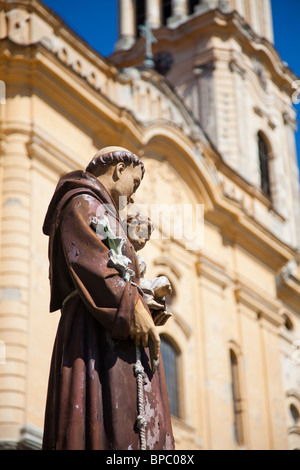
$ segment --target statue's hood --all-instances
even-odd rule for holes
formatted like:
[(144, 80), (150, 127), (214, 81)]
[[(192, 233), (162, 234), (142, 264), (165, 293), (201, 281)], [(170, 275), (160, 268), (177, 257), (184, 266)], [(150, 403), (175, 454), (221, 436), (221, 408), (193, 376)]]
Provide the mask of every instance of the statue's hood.
[(84, 193), (91, 193), (103, 202), (110, 206), (115, 208), (116, 212), (115, 216), (118, 216), (118, 211), (108, 192), (96, 177), (86, 171), (76, 170), (65, 175), (59, 180), (48, 208), (43, 225), (43, 233), (49, 236), (52, 230), (53, 226), (57, 224), (62, 209), (70, 199), (73, 196)]

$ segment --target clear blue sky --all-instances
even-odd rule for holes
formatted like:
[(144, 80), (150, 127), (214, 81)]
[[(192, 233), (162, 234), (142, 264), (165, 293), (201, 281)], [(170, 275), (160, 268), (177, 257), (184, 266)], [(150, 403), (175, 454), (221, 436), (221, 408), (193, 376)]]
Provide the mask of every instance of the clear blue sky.
[[(97, 51), (104, 56), (106, 56), (113, 52), (114, 46), (117, 39), (117, 0), (88, 0), (84, 1), (78, 0), (44, 0), (44, 3), (54, 10), (57, 14), (61, 16), (68, 25), (80, 36)], [(282, 59), (287, 62), (296, 75), (300, 78), (300, 29), (299, 25), (300, 15), (300, 0), (271, 0), (273, 17), (275, 41), (275, 45)], [(298, 154), (298, 161), (300, 164), (300, 129), (296, 134)], [(298, 119), (300, 119), (300, 104), (294, 106), (298, 113)]]

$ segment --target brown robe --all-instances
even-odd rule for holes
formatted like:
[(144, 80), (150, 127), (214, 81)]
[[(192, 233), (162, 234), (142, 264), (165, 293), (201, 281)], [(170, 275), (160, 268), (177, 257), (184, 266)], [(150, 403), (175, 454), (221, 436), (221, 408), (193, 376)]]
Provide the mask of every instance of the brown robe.
[[(61, 309), (61, 316), (55, 341), (51, 365), (45, 414), (43, 449), (94, 450), (140, 450), (140, 441), (137, 426), (137, 384), (133, 367), (136, 361), (135, 343), (129, 338), (129, 329), (132, 316), (137, 300), (142, 297), (137, 287), (123, 280), (117, 270), (108, 266), (108, 248), (105, 241), (100, 239), (91, 226), (91, 218), (102, 215), (109, 204), (107, 215), (111, 224), (122, 232), (122, 225), (118, 212), (105, 188), (94, 176), (86, 172), (76, 171), (64, 176), (59, 182), (49, 206), (43, 228), (44, 233), (49, 236), (50, 285), (51, 291), (50, 312)], [(146, 432), (147, 450), (174, 449), (174, 445), (164, 373), (161, 358), (158, 370), (152, 375), (148, 348), (141, 347), (143, 365), (145, 370), (144, 389), (145, 416), (148, 423)], [(139, 283), (139, 271), (135, 252), (128, 239), (124, 254), (133, 262), (130, 266), (135, 272), (135, 282)], [(63, 301), (75, 290), (74, 295), (63, 305)]]

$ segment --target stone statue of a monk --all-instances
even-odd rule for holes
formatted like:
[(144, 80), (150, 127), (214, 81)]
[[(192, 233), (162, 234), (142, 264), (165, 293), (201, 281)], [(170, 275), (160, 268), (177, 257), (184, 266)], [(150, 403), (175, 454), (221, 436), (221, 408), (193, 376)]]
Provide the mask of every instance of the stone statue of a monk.
[[(119, 200), (122, 195), (123, 205), (133, 202), (133, 197), (144, 175), (144, 166), (137, 156), (125, 149), (116, 147), (108, 147), (98, 152), (84, 171), (74, 171), (62, 177), (57, 186), (47, 212), (42, 231), (49, 237), (50, 284), (51, 290), (50, 311), (61, 309), (61, 316), (55, 341), (51, 365), (46, 406), (43, 443), (43, 450), (139, 450), (141, 446), (137, 418), (137, 383), (133, 368), (136, 361), (136, 348), (140, 350), (140, 360), (144, 371), (143, 394), (146, 428), (146, 450), (173, 450), (174, 445), (164, 372), (161, 359), (156, 371), (153, 373), (149, 348), (151, 342), (154, 359), (159, 357), (160, 342), (158, 332), (139, 285), (140, 274), (136, 252), (126, 235), (126, 230), (119, 216)], [(130, 279), (126, 280), (110, 261), (111, 248), (107, 239), (99, 237), (94, 222), (105, 219), (123, 242), (122, 254), (130, 265)]]

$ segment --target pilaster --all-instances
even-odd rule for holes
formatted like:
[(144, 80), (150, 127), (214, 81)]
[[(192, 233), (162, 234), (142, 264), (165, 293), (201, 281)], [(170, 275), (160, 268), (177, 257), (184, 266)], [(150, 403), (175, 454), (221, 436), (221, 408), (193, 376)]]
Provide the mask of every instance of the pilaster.
[(18, 440), (20, 431), (25, 419), (26, 395), (28, 340), (29, 290), (30, 272), (30, 210), (31, 188), (30, 161), (27, 154), (26, 145), (28, 137), (17, 125), (14, 129), (7, 130), (2, 147), (1, 166), (2, 189), (1, 194), (2, 215), (1, 220), (0, 271), (0, 336), (6, 347), (6, 357), (5, 364), (0, 364), (0, 402), (2, 410), (0, 420), (0, 440), (4, 441), (8, 438)]

